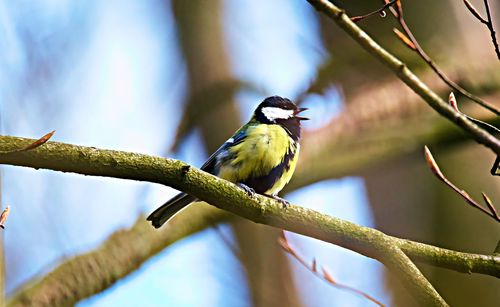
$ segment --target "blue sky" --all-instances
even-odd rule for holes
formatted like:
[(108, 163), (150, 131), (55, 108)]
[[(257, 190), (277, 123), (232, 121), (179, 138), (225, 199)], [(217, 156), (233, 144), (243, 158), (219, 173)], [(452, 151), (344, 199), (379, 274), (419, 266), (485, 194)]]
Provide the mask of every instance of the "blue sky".
[[(5, 56), (0, 59), (0, 108), (2, 134), (30, 137), (38, 137), (53, 129), (57, 130), (54, 140), (84, 145), (162, 155), (171, 143), (179, 118), (180, 102), (185, 94), (186, 85), (181, 56), (177, 47), (173, 18), (168, 12), (158, 13), (159, 1), (83, 1), (47, 0), (38, 2), (23, 1), (0, 4), (0, 45)], [(30, 279), (53, 268), (60, 260), (96, 247), (114, 231), (131, 225), (140, 213), (147, 213), (174, 193), (170, 188), (151, 184), (2, 166), (2, 202), (12, 207), (5, 238), (7, 289), (9, 293)], [(226, 39), (234, 74), (238, 77), (251, 82), (268, 93), (295, 98), (314, 76), (315, 67), (322, 61), (321, 47), (312, 8), (304, 1), (260, 1), (226, 1), (224, 16)], [(239, 263), (213, 230), (208, 230), (177, 243), (146, 262), (141, 268), (103, 293), (81, 302), (78, 306), (248, 306), (248, 294), (244, 286)], [(374, 226), (361, 179), (353, 178), (321, 182), (286, 196), (293, 202), (364, 225)], [(384, 301), (384, 293), (380, 280), (381, 268), (378, 263), (335, 246), (290, 234), (291, 242), (300, 248), (308, 259), (315, 257), (341, 282), (366, 291)], [(310, 306), (367, 306), (367, 301), (350, 293), (333, 288), (298, 266), (293, 269), (297, 280), (306, 281), (300, 289), (303, 300)], [(32, 35), (38, 53), (45, 54), (57, 53), (59, 59), (52, 67), (56, 72), (39, 89), (22, 93), (26, 72), (30, 72), (32, 63), (21, 35), (27, 31)], [(310, 128), (321, 126), (343, 107), (334, 89), (323, 97), (314, 96), (306, 101), (311, 119)], [(192, 132), (176, 157), (200, 166), (207, 154), (202, 151), (199, 135)], [(253, 109), (263, 97), (253, 91), (238, 94), (242, 121), (248, 119)], [(59, 36), (68, 35), (79, 42), (75, 50), (50, 49), (60, 41)]]

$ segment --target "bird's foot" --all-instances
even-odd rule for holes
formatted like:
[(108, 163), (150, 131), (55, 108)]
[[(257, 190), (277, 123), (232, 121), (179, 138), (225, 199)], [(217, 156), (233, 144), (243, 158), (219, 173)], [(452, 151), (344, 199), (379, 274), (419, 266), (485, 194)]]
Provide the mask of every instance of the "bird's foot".
[(247, 194), (248, 196), (253, 197), (255, 193), (255, 190), (252, 188), (242, 183), (238, 183), (237, 186), (238, 186), (244, 190)]
[(281, 203), (283, 208), (285, 209), (286, 208), (290, 205), (290, 202), (282, 198), (275, 195), (265, 195), (272, 199), (276, 200)]

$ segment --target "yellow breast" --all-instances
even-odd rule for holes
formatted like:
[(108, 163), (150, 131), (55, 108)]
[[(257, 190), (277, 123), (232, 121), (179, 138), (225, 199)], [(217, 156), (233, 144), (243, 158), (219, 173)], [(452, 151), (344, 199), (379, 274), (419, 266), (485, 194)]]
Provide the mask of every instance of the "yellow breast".
[(221, 165), (218, 176), (232, 182), (244, 182), (250, 178), (257, 178), (269, 174), (271, 170), (282, 163), (283, 159), (289, 150), (293, 150), (295, 153), (283, 175), (276, 179), (272, 187), (267, 190), (265, 194), (275, 194), (281, 190), (290, 179), (293, 173), (297, 159), (298, 153), (298, 148), (293, 141), (282, 127), (278, 125), (269, 125), (261, 124), (259, 125), (253, 125), (248, 128), (246, 138), (242, 143), (232, 146), (229, 150), (233, 158)]

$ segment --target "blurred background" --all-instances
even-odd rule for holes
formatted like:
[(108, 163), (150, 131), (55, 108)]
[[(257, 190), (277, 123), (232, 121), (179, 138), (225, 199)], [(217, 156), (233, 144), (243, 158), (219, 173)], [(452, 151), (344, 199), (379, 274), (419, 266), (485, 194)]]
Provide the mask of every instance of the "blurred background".
[[(429, 145), (445, 174), (477, 199), (484, 190), (497, 205), (500, 201), (499, 180), (488, 175), (495, 156), (434, 112), (386, 69), (305, 1), (203, 0), (141, 1), (25, 0), (0, 2), (0, 134), (36, 138), (55, 129), (54, 141), (173, 157), (198, 166), (243, 123), (249, 119), (255, 106), (267, 96), (281, 94), (309, 108), (298, 171), (284, 194), (291, 202), (398, 236), (456, 250), (491, 254), (500, 235), (498, 225), (480, 212), (467, 206), (459, 197), (436, 180), (423, 160), (423, 144)], [(104, 246), (118, 234), (124, 238), (123, 245), (140, 241), (148, 256), (115, 264), (112, 254), (101, 253), (95, 263), (109, 259), (110, 266), (97, 266), (100, 271), (117, 266), (128, 274), (115, 275), (104, 281), (93, 279), (95, 285), (74, 299), (79, 307), (102, 306), (369, 306), (373, 303), (350, 292), (335, 288), (314, 276), (281, 250), (277, 242), (280, 231), (232, 217), (203, 222), (190, 234), (172, 242), (167, 236), (177, 227), (189, 227), (197, 208), (184, 211), (171, 226), (157, 232), (144, 222), (144, 216), (177, 192), (168, 187), (153, 184), (7, 166), (1, 166), (1, 204), (12, 208), (3, 237), (6, 294), (8, 300), (75, 256), (92, 252)], [(471, 16), (461, 1), (404, 1), (407, 22), (428, 54), (457, 82), (490, 102), (500, 101), (500, 64), (496, 59), (487, 29)], [(414, 306), (412, 298), (380, 263), (341, 248), (290, 233), (287, 238), (306, 260), (316, 259), (339, 282), (363, 290), (389, 306)], [(500, 282), (497, 278), (475, 274), (469, 275), (425, 265), (418, 265), (451, 306), (495, 306), (500, 299)], [(359, 24), (380, 43), (399, 56), (444, 98), (451, 91), (428, 70), (422, 61), (393, 35), (394, 19), (375, 16)], [(362, 15), (379, 7), (382, 1), (334, 1), (351, 15)], [(477, 118), (492, 119), (491, 115), (457, 96), (462, 109)], [(68, 284), (84, 276), (76, 270), (67, 272)], [(500, 3), (491, 1), (495, 21), (499, 19)], [(483, 1), (471, 1), (481, 9)]]

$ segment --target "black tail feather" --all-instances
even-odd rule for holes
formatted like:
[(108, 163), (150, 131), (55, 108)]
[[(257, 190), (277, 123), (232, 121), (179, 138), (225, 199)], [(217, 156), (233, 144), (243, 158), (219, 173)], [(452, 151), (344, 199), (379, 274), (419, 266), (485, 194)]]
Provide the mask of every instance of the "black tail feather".
[(161, 226), (189, 204), (196, 200), (196, 198), (188, 194), (184, 193), (180, 193), (158, 208), (147, 217), (147, 220), (152, 222), (152, 225), (156, 228), (162, 227)]

